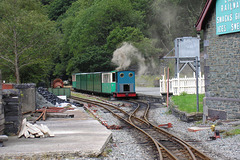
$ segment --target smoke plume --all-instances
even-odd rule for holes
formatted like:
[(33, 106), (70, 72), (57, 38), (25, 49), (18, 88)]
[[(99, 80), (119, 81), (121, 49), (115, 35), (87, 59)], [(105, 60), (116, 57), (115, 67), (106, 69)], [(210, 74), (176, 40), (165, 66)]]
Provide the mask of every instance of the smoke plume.
[(142, 75), (142, 74), (146, 73), (147, 69), (147, 67), (145, 63), (145, 59), (138, 50), (138, 49), (133, 46), (132, 44), (124, 42), (122, 46), (114, 51), (113, 55), (112, 62), (118, 66), (116, 69), (116, 70), (121, 71), (119, 70), (124, 70), (128, 69), (128, 67), (132, 64), (138, 63), (138, 75)]

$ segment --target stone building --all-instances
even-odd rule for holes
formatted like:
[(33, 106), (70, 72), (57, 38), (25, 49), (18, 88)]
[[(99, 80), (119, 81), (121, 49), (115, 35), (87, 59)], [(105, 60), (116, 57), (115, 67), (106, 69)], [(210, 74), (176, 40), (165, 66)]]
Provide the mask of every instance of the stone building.
[(233, 119), (240, 118), (240, 0), (207, 0), (204, 8), (195, 26), (196, 26), (197, 31), (203, 30), (204, 50), (204, 63), (205, 85), (204, 111), (204, 115), (205, 115), (211, 118), (229, 119)]

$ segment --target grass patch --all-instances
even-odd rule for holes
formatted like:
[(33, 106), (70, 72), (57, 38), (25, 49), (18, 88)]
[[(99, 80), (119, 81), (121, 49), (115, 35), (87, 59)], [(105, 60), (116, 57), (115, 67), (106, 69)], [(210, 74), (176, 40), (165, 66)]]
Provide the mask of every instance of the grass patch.
[[(196, 112), (197, 112), (196, 101), (197, 103), (196, 95), (194, 94), (188, 94), (184, 93), (178, 96), (172, 96), (172, 99), (175, 105), (177, 105), (179, 110), (182, 111), (189, 113)], [(199, 112), (203, 112), (203, 102), (204, 94), (199, 94)]]
[(225, 137), (229, 137), (230, 135), (230, 137), (240, 134), (240, 130), (239, 127), (240, 127), (239, 125), (237, 129), (235, 129), (228, 131), (224, 132), (223, 135)]

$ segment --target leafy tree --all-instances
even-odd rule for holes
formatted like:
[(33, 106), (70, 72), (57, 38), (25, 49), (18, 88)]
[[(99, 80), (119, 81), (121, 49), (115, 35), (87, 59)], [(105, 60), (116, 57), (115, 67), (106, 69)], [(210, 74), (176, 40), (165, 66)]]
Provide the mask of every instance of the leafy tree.
[(107, 38), (107, 43), (106, 45), (108, 49), (110, 49), (115, 50), (117, 46), (123, 42), (139, 42), (144, 39), (144, 35), (143, 34), (138, 28), (130, 27), (124, 27), (121, 29), (120, 27), (116, 27), (116, 28), (112, 30)]
[(17, 84), (21, 82), (21, 75), (24, 75), (26, 72), (31, 73), (30, 66), (41, 72), (42, 68), (35, 68), (47, 63), (52, 52), (56, 51), (55, 46), (56, 39), (58, 38), (55, 29), (55, 24), (49, 20), (39, 1), (33, 0), (24, 1), (10, 0), (2, 0), (0, 3), (0, 18), (1, 16), (0, 25), (0, 45), (0, 53), (1, 65), (9, 68), (15, 75)]
[(79, 54), (75, 56), (69, 61), (68, 65), (67, 70), (69, 73), (76, 72), (92, 72), (113, 70), (114, 68), (110, 65), (108, 64), (111, 64), (111, 60), (112, 54), (107, 51), (105, 47), (91, 46), (93, 47), (90, 47), (86, 48), (86, 50), (84, 54)]
[(97, 2), (93, 5), (85, 10), (80, 12), (75, 19), (74, 18), (75, 23), (72, 27), (72, 31), (69, 40), (68, 44), (70, 45), (70, 49), (75, 55), (82, 51), (87, 47), (94, 44), (98, 46), (104, 45), (106, 43), (106, 39), (111, 31), (115, 28), (120, 26), (132, 26), (141, 27), (141, 23), (143, 25), (141, 13), (133, 10), (131, 4), (128, 0), (115, 0), (111, 1), (105, 0)]
[(51, 3), (49, 7), (49, 18), (52, 20), (57, 20), (59, 17), (60, 16), (64, 14), (71, 5), (72, 3), (76, 1), (77, 0), (55, 0), (52, 2)]
[[(112, 57), (112, 53), (117, 46), (114, 46), (121, 42), (112, 43), (108, 37), (112, 31), (116, 28), (123, 28), (125, 33), (127, 27), (132, 28), (132, 31), (135, 30), (142, 34), (140, 30), (144, 28), (143, 17), (142, 13), (133, 9), (130, 1), (126, 0), (116, 0), (110, 1), (106, 0), (98, 1), (88, 0), (83, 1), (78, 1), (72, 4), (72, 6), (66, 13), (66, 18), (62, 21), (63, 23), (62, 27), (64, 35), (64, 41), (63, 46), (65, 54), (63, 57), (71, 57), (69, 55), (73, 56), (68, 64), (68, 74), (70, 74), (74, 69), (72, 64), (80, 67), (82, 71), (88, 70), (94, 66), (95, 70), (102, 68), (101, 65), (104, 64), (106, 69), (112, 68), (110, 61)], [(97, 57), (105, 52), (105, 53), (109, 59), (104, 58), (107, 63), (103, 62), (100, 64), (97, 63), (96, 57)], [(95, 55), (92, 59), (96, 61), (92, 61), (86, 68), (82, 67), (83, 66), (88, 65), (84, 62), (90, 62), (88, 59), (90, 53)], [(96, 53), (91, 52), (95, 49)], [(62, 64), (64, 62), (61, 60)]]
[(40, 0), (43, 5), (48, 5), (54, 0)]

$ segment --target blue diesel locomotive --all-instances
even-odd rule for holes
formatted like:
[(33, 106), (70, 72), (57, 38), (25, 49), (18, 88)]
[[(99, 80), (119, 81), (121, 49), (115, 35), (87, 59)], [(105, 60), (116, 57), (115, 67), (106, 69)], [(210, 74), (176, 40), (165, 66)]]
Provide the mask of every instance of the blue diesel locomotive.
[(72, 75), (72, 85), (73, 89), (81, 91), (83, 91), (91, 93), (98, 93), (111, 95), (114, 97), (136, 97), (135, 88), (135, 72), (133, 71), (113, 71), (111, 72), (102, 72), (82, 73), (77, 73)]

